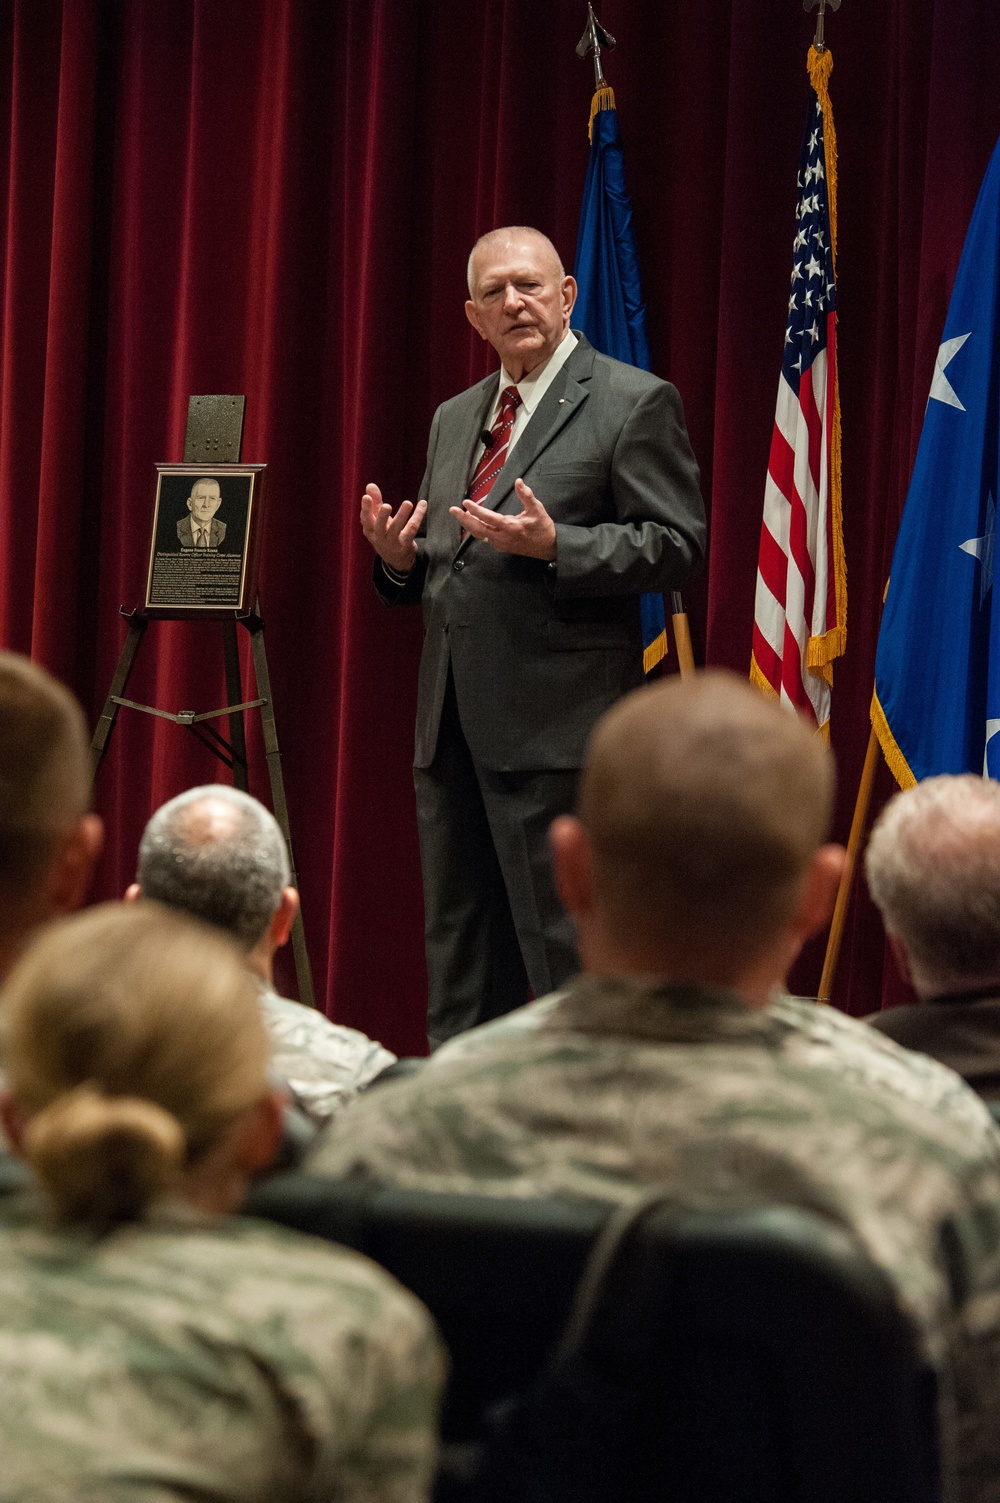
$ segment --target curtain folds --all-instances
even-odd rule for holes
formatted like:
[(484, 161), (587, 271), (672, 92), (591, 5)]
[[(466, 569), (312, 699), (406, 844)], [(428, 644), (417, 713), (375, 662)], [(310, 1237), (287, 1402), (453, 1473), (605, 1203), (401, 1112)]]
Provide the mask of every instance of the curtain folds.
[[(141, 600), (156, 460), (179, 460), (190, 393), (246, 393), (245, 459), (270, 465), (260, 592), (306, 925), (318, 992), (331, 1014), (408, 1053), (422, 1048), (424, 990), (420, 883), (410, 771), (420, 615), (383, 610), (373, 595), (357, 514), (361, 488), (374, 478), (393, 501), (416, 494), (433, 407), (491, 368), (463, 313), (465, 261), (474, 237), (499, 221), (539, 224), (571, 261), (586, 163), (592, 73), (574, 54), (587, 10), (576, 0), (152, 0), (10, 0), (0, 19), (0, 639), (68, 679), (96, 718), (125, 636), (119, 611)], [(648, 310), (653, 368), (680, 386), (711, 506), (711, 561), (689, 596), (697, 657), (747, 672), (762, 499), (782, 341), (812, 20), (794, 3), (604, 0), (600, 20), (620, 41), (604, 63), (616, 93)], [(849, 579), (848, 655), (836, 665), (832, 729), (842, 778), (837, 834), (845, 837), (864, 754), (880, 602), (954, 271), (976, 192), (1000, 126), (990, 67), (1000, 41), (1000, 12), (978, 0), (847, 0), (827, 26), (840, 154), (839, 332), (844, 428), (844, 510)], [(109, 832), (96, 895), (117, 896), (131, 878), (141, 825), (164, 797), (225, 773), (181, 728), (123, 711), (95, 792)], [(129, 696), (172, 710), (223, 704), (221, 639), (211, 624), (150, 626)], [(860, 1013), (901, 992), (864, 892), (852, 903), (835, 1000)], [(258, 729), (250, 726), (252, 788), (269, 799)], [(815, 987), (821, 954), (814, 945), (795, 973), (799, 987)]]

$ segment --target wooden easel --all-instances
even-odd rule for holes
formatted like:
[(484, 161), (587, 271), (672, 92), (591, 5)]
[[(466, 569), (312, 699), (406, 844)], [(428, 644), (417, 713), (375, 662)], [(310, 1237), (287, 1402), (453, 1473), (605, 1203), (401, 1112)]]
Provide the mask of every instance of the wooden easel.
[[(221, 623), (227, 702), (224, 708), (197, 713), (189, 710), (173, 712), (131, 701), (123, 696), (151, 619), (138, 610), (120, 612), (129, 623), (127, 636), (91, 744), (91, 778), (96, 779), (121, 707), (162, 718), (188, 729), (215, 757), (231, 769), (235, 788), (249, 791), (244, 712), (259, 708), (274, 814), (285, 838), (294, 886), (297, 879), (282, 773), (281, 759), (264, 638), (264, 625), (257, 602), (254, 612)], [(192, 396), (189, 403), (183, 462), (227, 464), (240, 462), (245, 398), (241, 396)], [(315, 1008), (315, 998), (301, 910), (296, 914), (291, 939), (300, 1002)], [(249, 632), (257, 697), (244, 701), (237, 638), (237, 624)], [(228, 741), (211, 723), (223, 717), (228, 717)], [(192, 623), (203, 628), (213, 622)]]

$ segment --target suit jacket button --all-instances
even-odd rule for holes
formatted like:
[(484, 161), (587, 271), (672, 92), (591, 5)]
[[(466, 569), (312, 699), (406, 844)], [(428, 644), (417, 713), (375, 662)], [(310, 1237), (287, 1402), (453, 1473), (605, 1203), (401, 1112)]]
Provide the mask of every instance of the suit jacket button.
[(458, 558), (453, 563), (453, 570), (456, 572), (460, 572), (465, 566), (465, 562), (464, 558)]

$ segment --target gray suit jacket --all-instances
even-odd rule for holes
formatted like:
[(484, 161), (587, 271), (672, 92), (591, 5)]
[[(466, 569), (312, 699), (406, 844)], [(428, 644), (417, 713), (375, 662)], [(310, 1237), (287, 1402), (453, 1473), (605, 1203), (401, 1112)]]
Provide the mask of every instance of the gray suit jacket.
[(417, 563), (403, 586), (392, 583), (376, 560), (375, 585), (387, 603), (423, 603), (426, 632), (419, 679), (415, 766), (428, 766), (433, 759), (448, 669), (451, 664), (463, 730), (475, 760), (494, 771), (521, 771), (580, 767), (587, 734), (604, 710), (643, 679), (639, 593), (679, 589), (703, 555), (706, 519), (677, 389), (653, 375), (602, 356), (579, 334), (579, 342), (539, 404), (487, 499), (493, 509), (516, 513), (522, 509), (512, 487), (522, 476), (556, 522), (557, 562), (497, 554), (488, 544), (465, 537), (448, 509), (466, 497), (472, 458), (498, 385), (495, 374), (439, 407), (432, 422), (426, 471), (419, 494), (429, 502)]
[[(188, 548), (195, 547), (193, 522), (189, 515), (176, 523), (177, 536), (183, 547)], [(227, 524), (213, 518), (209, 525), (209, 546), (214, 549), (221, 544), (225, 537), (227, 529)]]

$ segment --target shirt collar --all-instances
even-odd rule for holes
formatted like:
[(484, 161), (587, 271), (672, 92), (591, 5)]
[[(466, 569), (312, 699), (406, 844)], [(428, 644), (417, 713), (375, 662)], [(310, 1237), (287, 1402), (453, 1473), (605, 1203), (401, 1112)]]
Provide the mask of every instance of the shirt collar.
[(577, 335), (568, 329), (562, 341), (546, 362), (532, 371), (519, 382), (514, 382), (507, 371), (501, 367), (499, 379), (498, 394), (507, 386), (514, 385), (518, 391), (525, 414), (532, 414), (560, 370), (578, 343)]
[(549, 1030), (564, 1030), (666, 1043), (704, 1043), (741, 1042), (774, 1045), (788, 1033), (787, 1027), (766, 1009), (755, 1008), (735, 992), (722, 988), (669, 984), (656, 978), (579, 976), (568, 985), (541, 1026)]

